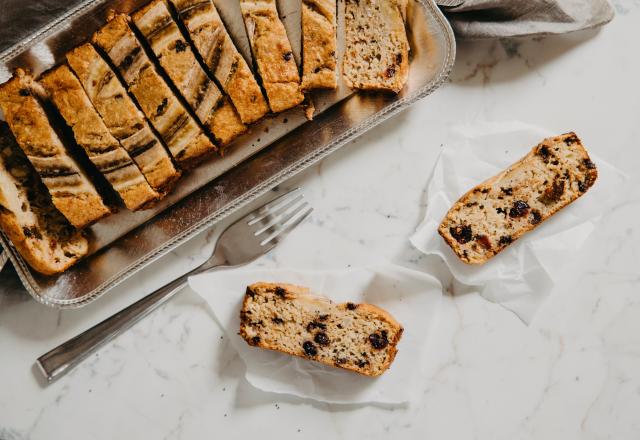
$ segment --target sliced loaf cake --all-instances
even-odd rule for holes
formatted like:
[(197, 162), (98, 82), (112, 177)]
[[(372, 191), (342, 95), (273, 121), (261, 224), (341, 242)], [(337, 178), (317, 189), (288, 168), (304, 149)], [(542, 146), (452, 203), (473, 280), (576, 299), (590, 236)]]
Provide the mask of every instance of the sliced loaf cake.
[(257, 283), (247, 287), (241, 312), (240, 334), (248, 344), (316, 361), (327, 365), (341, 368), (369, 376), (378, 376), (388, 369), (396, 356), (398, 343), (403, 331), (402, 326), (387, 312), (373, 305), (348, 303), (334, 304), (326, 298), (311, 294), (307, 288), (287, 284)]
[(224, 91), (229, 96), (243, 123), (248, 124), (255, 122), (267, 114), (270, 109), (255, 78), (247, 63), (237, 49), (228, 33), (216, 8), (211, 0), (171, 0), (197, 51)]
[(243, 123), (230, 102), (210, 78), (197, 60), (188, 41), (184, 38), (177, 24), (173, 19), (165, 0), (153, 0), (132, 15), (133, 22), (147, 41), (160, 64), (167, 75), (182, 95), (200, 121), (214, 137), (219, 145), (226, 145), (236, 137), (246, 131), (246, 127)]
[(110, 210), (106, 205), (87, 175), (69, 152), (52, 126), (36, 94), (40, 92), (32, 77), (25, 71), (17, 69), (12, 79), (0, 87), (0, 106), (17, 142), (37, 171), (49, 192), (54, 204), (73, 226), (82, 228), (110, 214)]
[(75, 73), (96, 110), (100, 115), (111, 134), (118, 140), (138, 166), (151, 186), (157, 191), (165, 194), (180, 177), (180, 172), (173, 163), (170, 155), (149, 125), (142, 112), (138, 109), (114, 72), (91, 44), (87, 43), (78, 47), (66, 54), (66, 58), (69, 65)]
[(104, 51), (119, 71), (129, 90), (135, 98), (146, 116), (162, 138), (174, 158), (182, 168), (191, 168), (218, 150), (213, 143), (175, 95), (151, 61), (130, 27), (127, 16), (123, 14), (115, 14), (109, 18), (109, 22), (94, 34), (92, 41)]
[(143, 208), (159, 198), (158, 194), (149, 184), (129, 155), (116, 139), (110, 134), (97, 112), (96, 112), (78, 80), (67, 65), (61, 65), (45, 73), (39, 81), (43, 86), (49, 97), (73, 132), (77, 144), (84, 149), (89, 159), (104, 176), (109, 183), (118, 194), (128, 209), (136, 211)]

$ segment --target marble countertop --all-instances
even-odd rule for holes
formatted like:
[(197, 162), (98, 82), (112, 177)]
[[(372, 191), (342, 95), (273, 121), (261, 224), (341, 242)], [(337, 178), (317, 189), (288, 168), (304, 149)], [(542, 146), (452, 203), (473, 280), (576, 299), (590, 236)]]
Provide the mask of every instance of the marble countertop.
[(616, 0), (617, 18), (603, 29), (556, 37), (461, 43), (451, 81), (427, 98), (342, 149), (285, 186), (300, 185), (315, 208), (313, 216), (260, 265), (275, 266), (337, 267), (361, 263), (353, 257), (364, 252), (404, 265), (427, 269), (440, 277), (447, 289), (420, 380), (421, 398), (404, 407), (390, 408), (331, 405), (260, 392), (243, 380), (243, 365), (195, 293), (187, 290), (56, 383), (42, 388), (33, 365), (37, 356), (111, 314), (197, 263), (213, 245), (217, 231), (203, 234), (83, 310), (62, 312), (39, 305), (24, 293), (10, 267), (0, 274), (0, 440), (135, 438), (139, 439), (246, 438), (259, 434), (262, 439), (319, 438), (555, 439), (640, 439), (640, 184), (625, 189), (624, 200), (604, 218), (585, 250), (589, 256), (581, 270), (556, 289), (529, 327), (502, 307), (484, 300), (471, 288), (452, 283), (439, 260), (420, 258), (407, 239), (424, 215), (424, 190), (436, 157), (452, 122), (522, 120), (557, 132), (576, 131), (591, 151), (628, 173), (638, 183), (640, 124), (640, 1)]

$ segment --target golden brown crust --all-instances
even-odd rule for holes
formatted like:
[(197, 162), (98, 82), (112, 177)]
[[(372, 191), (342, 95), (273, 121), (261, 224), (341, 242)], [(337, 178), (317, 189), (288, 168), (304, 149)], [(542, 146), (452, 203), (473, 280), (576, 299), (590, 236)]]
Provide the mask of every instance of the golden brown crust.
[(86, 174), (69, 154), (51, 125), (46, 114), (35, 96), (33, 79), (25, 70), (17, 69), (12, 79), (0, 87), (0, 107), (20, 147), (37, 170), (50, 193), (54, 204), (75, 227), (83, 228), (110, 214), (110, 210), (105, 204)]
[(308, 90), (322, 88), (333, 89), (337, 87), (336, 66), (336, 0), (302, 0), (302, 7), (303, 70), (302, 81), (302, 90)]
[[(445, 216), (439, 227), (438, 232), (460, 260), (468, 264), (483, 264), (519, 238), (580, 197), (595, 183), (598, 173), (586, 150), (575, 133), (572, 132), (546, 139), (535, 147), (524, 157), (499, 174), (488, 179), (470, 190), (457, 200)], [(506, 198), (517, 192), (521, 194), (532, 193), (528, 196), (522, 195), (518, 197), (519, 201), (523, 201), (527, 204), (521, 206), (526, 218), (518, 212), (510, 213), (507, 208), (501, 209), (506, 219), (507, 215), (516, 226), (500, 237), (493, 237), (488, 234), (475, 234), (474, 229), (477, 225), (460, 225), (454, 219), (461, 210), (482, 206), (474, 202), (478, 194), (487, 194), (489, 198), (496, 185), (515, 172), (526, 169), (532, 161), (542, 156), (542, 160), (549, 166), (549, 157), (556, 157), (554, 166), (563, 165), (564, 153), (561, 148), (570, 147), (569, 154), (577, 153), (581, 160), (576, 167), (564, 166), (575, 169), (565, 171), (559, 178), (557, 187), (555, 180), (540, 187), (540, 192), (536, 191), (537, 187), (533, 181), (522, 182), (522, 188), (516, 188), (517, 184), (500, 190), (505, 193), (498, 198)], [(535, 201), (543, 201), (544, 210), (535, 209)], [(548, 203), (545, 199), (547, 192), (555, 198)], [(561, 193), (553, 194), (554, 188), (562, 188)], [(460, 229), (459, 235), (456, 228), (470, 227), (467, 232)], [(455, 238), (452, 230), (460, 237)]]
[[(250, 345), (307, 359), (372, 377), (379, 376), (390, 367), (397, 353), (397, 347), (403, 332), (402, 326), (387, 312), (374, 305), (349, 303), (335, 304), (325, 298), (310, 294), (309, 289), (304, 287), (285, 283), (274, 283), (258, 282), (247, 287), (247, 293), (243, 301), (241, 316), (240, 336)], [(256, 316), (257, 308), (252, 306), (257, 295), (270, 295), (274, 298), (265, 300), (265, 304), (274, 304), (280, 301), (298, 304), (303, 319), (309, 317), (308, 310), (313, 310), (314, 319), (308, 324), (301, 322), (294, 323), (294, 329), (290, 335), (280, 326), (288, 324), (277, 316), (269, 316), (273, 323), (264, 323), (263, 316)], [(362, 331), (362, 328), (352, 329), (343, 327), (340, 315), (350, 315), (360, 317), (360, 325), (374, 319), (377, 323), (373, 328), (378, 329), (382, 322), (392, 333), (387, 340), (387, 330), (381, 333), (376, 330), (370, 335), (363, 335), (357, 338), (359, 344), (370, 347), (366, 349), (351, 346), (349, 342), (343, 340), (335, 341), (335, 345), (329, 346), (333, 341), (329, 342), (336, 332)], [(320, 327), (331, 356), (311, 354), (292, 341), (297, 338), (308, 339)], [(263, 328), (271, 326), (278, 329), (275, 333), (284, 334), (294, 345), (286, 346), (281, 342), (268, 339), (268, 332), (256, 333), (256, 327)], [(313, 350), (322, 351), (322, 340), (315, 339), (315, 345), (310, 341)], [(378, 347), (370, 348), (373, 343), (371, 336), (380, 337), (379, 341), (382, 345)], [(376, 360), (374, 352), (383, 353), (384, 357)], [(362, 350), (374, 350), (368, 355)], [(301, 335), (305, 332), (309, 333), (308, 337)], [(345, 322), (353, 322), (350, 317)], [(261, 322), (252, 322), (256, 318)], [(281, 311), (283, 317), (287, 312)], [(350, 356), (356, 358), (346, 359)]]
[(296, 106), (302, 102), (304, 97), (300, 89), (300, 78), (290, 43), (283, 24), (280, 19), (276, 7), (275, 0), (241, 0), (240, 5), (251, 47), (267, 96), (270, 108), (274, 112), (280, 112)]
[(236, 110), (227, 97), (223, 97), (222, 105), (216, 109), (209, 123), (210, 131), (215, 134), (218, 145), (222, 146), (226, 146), (237, 137), (247, 131), (247, 126), (243, 124)]

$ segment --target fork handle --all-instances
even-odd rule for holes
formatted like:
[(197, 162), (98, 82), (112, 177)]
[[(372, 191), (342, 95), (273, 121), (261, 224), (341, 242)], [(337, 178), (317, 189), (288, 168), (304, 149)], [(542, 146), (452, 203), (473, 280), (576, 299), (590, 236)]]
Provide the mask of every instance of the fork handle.
[(197, 268), (160, 288), (80, 334), (65, 342), (38, 358), (36, 363), (42, 371), (49, 384), (68, 372), (105, 344), (112, 340), (170, 299), (187, 284), (188, 277), (198, 272)]

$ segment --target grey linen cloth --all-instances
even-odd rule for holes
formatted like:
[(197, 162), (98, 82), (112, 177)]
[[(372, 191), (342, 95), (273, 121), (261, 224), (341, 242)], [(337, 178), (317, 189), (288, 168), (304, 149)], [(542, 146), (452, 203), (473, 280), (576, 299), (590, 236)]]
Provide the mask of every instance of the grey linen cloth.
[(614, 18), (614, 10), (607, 0), (473, 0), (457, 1), (443, 0), (438, 3), (444, 6), (448, 3), (463, 3), (454, 7), (445, 7), (444, 11), (458, 37), (471, 39), (522, 36), (533, 35), (558, 34), (592, 28), (606, 24)]

